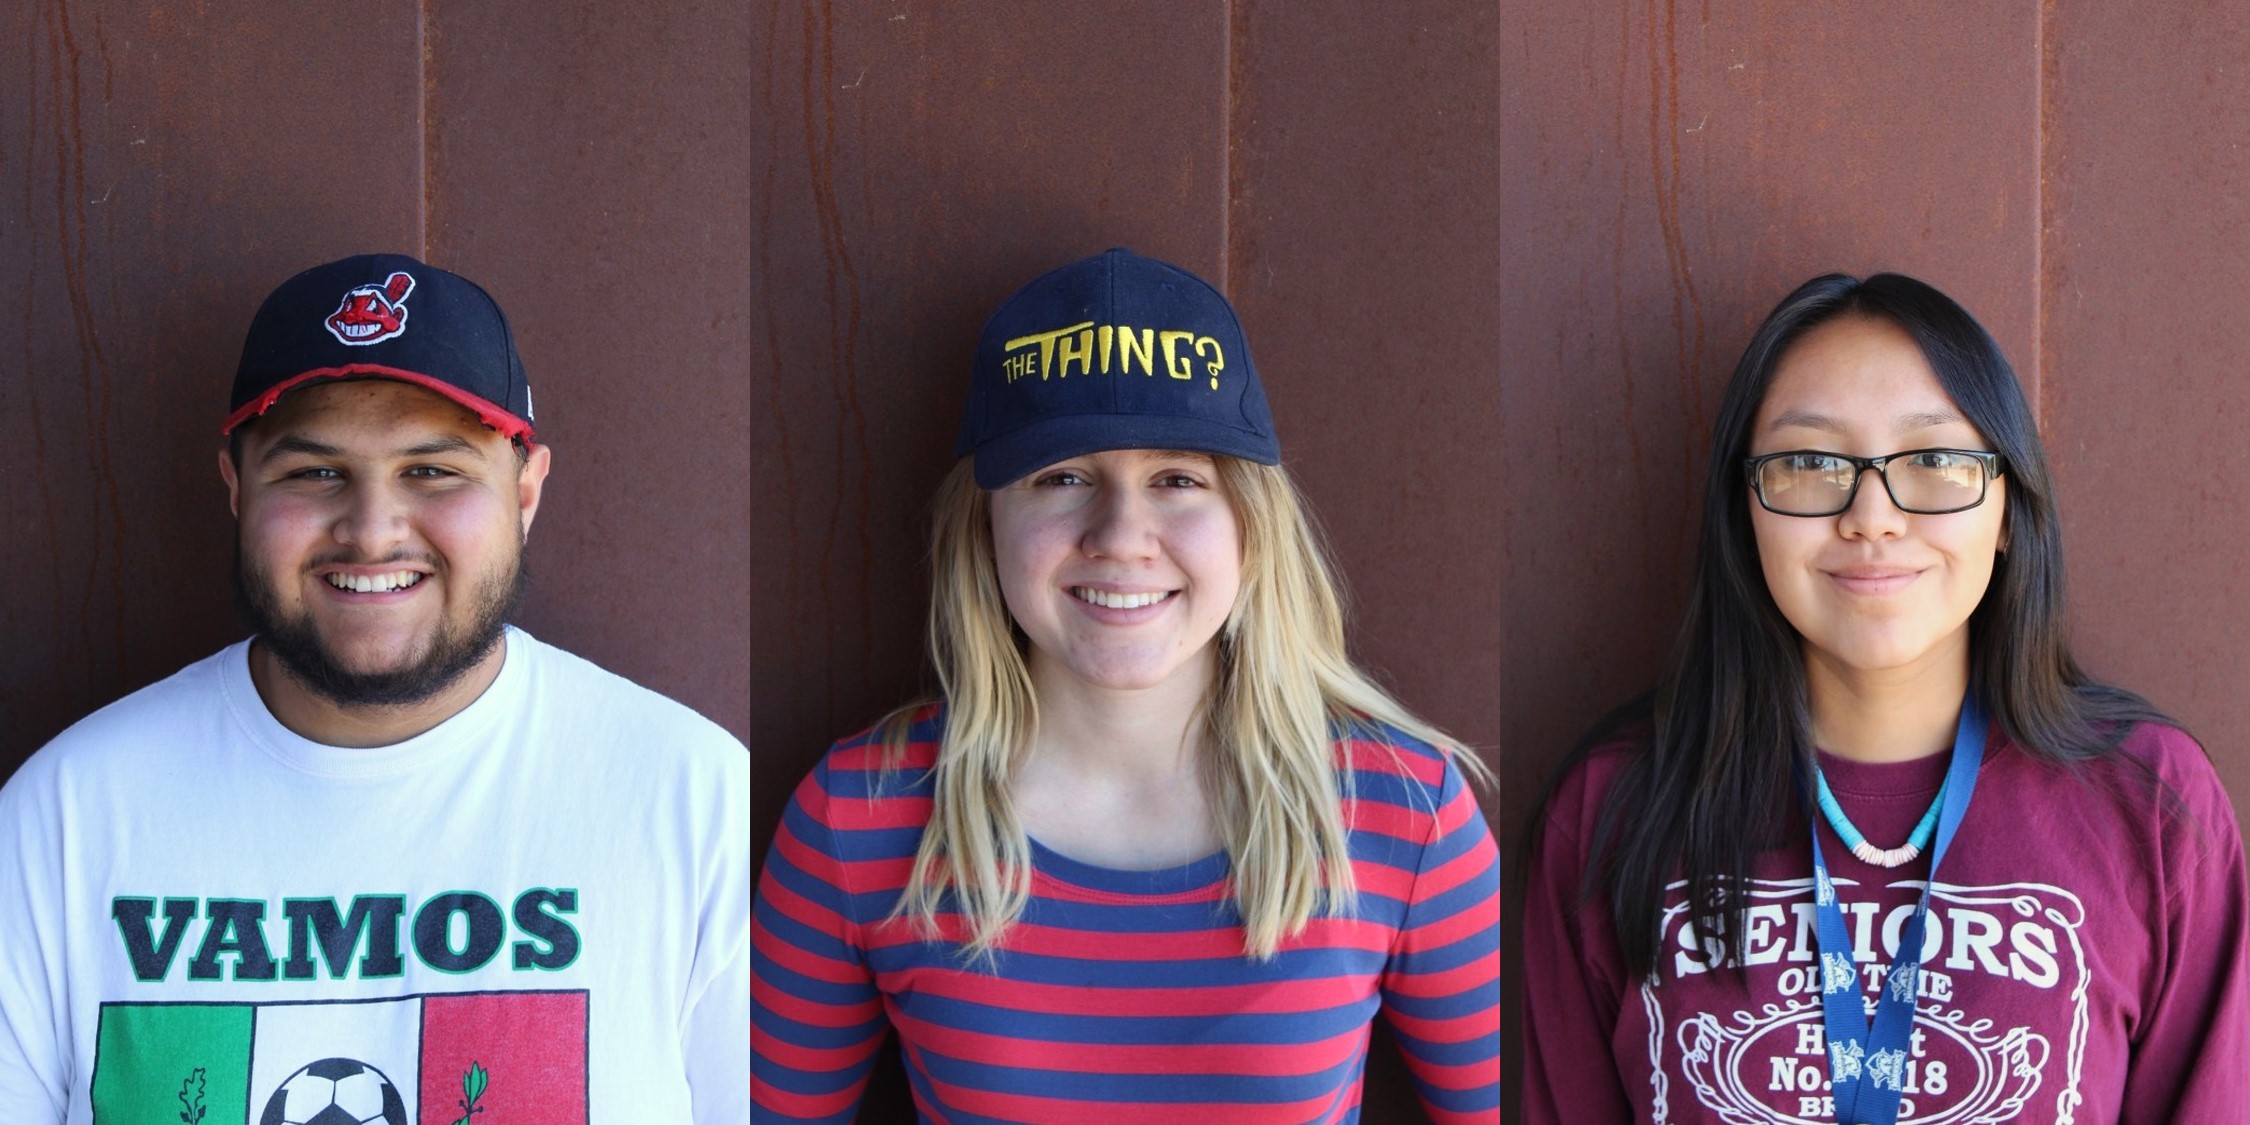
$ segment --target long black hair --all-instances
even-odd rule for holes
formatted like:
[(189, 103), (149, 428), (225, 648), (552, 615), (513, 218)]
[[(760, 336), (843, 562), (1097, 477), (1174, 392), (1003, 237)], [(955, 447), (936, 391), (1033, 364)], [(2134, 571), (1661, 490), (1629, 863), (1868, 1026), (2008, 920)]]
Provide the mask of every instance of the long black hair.
[(1743, 468), (1756, 416), (1781, 358), (1809, 329), (1850, 314), (1894, 322), (1913, 338), (1945, 392), (2005, 462), (2005, 549), (1969, 622), (1970, 691), (2009, 740), (2030, 754), (2060, 763), (2080, 763), (2110, 754), (2137, 721), (2169, 721), (2137, 695), (2090, 681), (2073, 657), (2068, 643), (2062, 548), (2049, 468), (2029, 406), (2008, 360), (1982, 326), (1952, 299), (1916, 278), (1885, 273), (1864, 279), (1833, 273), (1806, 282), (1781, 301), (1761, 324), (1737, 365), (1716, 418), (1706, 478), (1698, 562), (1685, 617), (1657, 691), (1596, 727), (1565, 769), (1598, 745), (1623, 740), (1640, 744), (1605, 797), (1593, 836), (1582, 895), (1606, 901), (1630, 975), (1647, 975), (1659, 960), (1667, 886), (1684, 877), (1689, 922), (1731, 962), (1748, 904), (1744, 889), (1756, 852), (1779, 845), (1792, 808), (1809, 816), (1809, 805), (1792, 780), (1813, 754), (1800, 638), (1773, 601), (1762, 574), (1750, 516), (1751, 495)]

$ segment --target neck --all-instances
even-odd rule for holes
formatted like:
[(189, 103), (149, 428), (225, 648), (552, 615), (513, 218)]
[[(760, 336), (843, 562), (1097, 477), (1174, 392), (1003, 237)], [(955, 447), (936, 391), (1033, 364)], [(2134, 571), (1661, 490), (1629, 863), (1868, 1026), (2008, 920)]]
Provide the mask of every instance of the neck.
[(1204, 706), (1216, 682), (1216, 654), (1189, 664), (1160, 684), (1138, 689), (1114, 689), (1089, 684), (1033, 651), (1028, 665), (1038, 701), (1039, 725), (1033, 739), (1033, 756), (1078, 772), (1149, 781), (1193, 775), (1198, 771), (1203, 740), (1201, 722)]
[(398, 705), (359, 705), (339, 703), (306, 687), (263, 643), (254, 642), (248, 655), (252, 681), (267, 709), (286, 729), (313, 742), (338, 748), (359, 749), (392, 745), (426, 733), (473, 703), (496, 679), (504, 663), (507, 645), (503, 638), (485, 657), (432, 697), (415, 703)]
[(1808, 653), (1805, 670), (1814, 741), (1824, 751), (1849, 760), (1872, 763), (1909, 761), (1945, 752), (1952, 748), (1969, 677), (1965, 636), (1947, 649), (1903, 668), (1871, 670), (1843, 667), (1817, 654)]

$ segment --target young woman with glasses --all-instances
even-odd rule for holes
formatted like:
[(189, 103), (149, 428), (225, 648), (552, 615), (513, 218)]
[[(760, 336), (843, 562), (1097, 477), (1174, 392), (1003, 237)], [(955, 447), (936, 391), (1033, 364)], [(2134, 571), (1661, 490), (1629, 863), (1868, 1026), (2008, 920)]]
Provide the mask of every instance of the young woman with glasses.
[(1535, 821), (1526, 913), (1526, 1120), (1536, 1122), (2151, 1122), (2243, 1120), (2250, 1097), (2250, 995), (2243, 851), (2233, 811), (2202, 748), (2135, 694), (2090, 680), (2070, 654), (2056, 498), (2033, 418), (2010, 367), (1986, 332), (1951, 299), (1911, 277), (1817, 277), (1788, 296), (1762, 323), (1737, 367), (1715, 424), (1698, 565), (1685, 621), (1658, 690), (1604, 722), (1564, 767)]
[(1269, 414), (1234, 312), (1212, 287), (1166, 264), (1116, 250), (1046, 274), (1013, 297), (984, 328), (954, 467), (936, 499), (929, 646), (941, 693), (836, 746), (797, 791), (765, 865), (753, 923), (753, 1100), (761, 1120), (849, 1121), (884, 1034), (897, 1030), (918, 1110), (930, 1121), (1148, 1122), (1357, 1121), (1372, 1018), (1390, 1023), (1432, 1120), (1486, 1124), (1498, 1118), (1498, 852), (1462, 776), (1478, 763), (1410, 714), (1349, 661), (1330, 567), (1280, 458)]

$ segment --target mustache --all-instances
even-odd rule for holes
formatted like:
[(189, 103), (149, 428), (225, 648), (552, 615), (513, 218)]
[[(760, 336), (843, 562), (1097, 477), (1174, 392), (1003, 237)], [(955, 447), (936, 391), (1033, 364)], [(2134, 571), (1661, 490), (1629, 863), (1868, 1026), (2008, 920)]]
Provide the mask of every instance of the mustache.
[(312, 557), (305, 565), (304, 572), (311, 573), (327, 567), (336, 566), (368, 567), (407, 564), (434, 571), (442, 569), (436, 559), (426, 553), (406, 551), (395, 551), (380, 558), (368, 558), (351, 551), (332, 551)]

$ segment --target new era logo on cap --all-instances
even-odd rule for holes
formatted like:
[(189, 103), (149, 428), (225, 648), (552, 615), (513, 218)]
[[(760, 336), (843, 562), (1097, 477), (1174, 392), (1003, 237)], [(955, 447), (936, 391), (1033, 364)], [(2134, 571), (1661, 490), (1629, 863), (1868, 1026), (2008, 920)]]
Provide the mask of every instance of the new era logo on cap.
[(322, 322), (340, 343), (353, 346), (368, 345), (397, 336), (404, 331), (408, 311), (403, 305), (415, 285), (410, 273), (399, 271), (391, 274), (383, 285), (360, 285), (345, 292), (341, 305)]
[(378, 378), (409, 382), (439, 394), (474, 412), (484, 424), (513, 439), (533, 439), (532, 395), (505, 316), (489, 294), (469, 280), (402, 255), (381, 254), (350, 257), (304, 271), (276, 288), (260, 307), (247, 332), (223, 433), (265, 413), (289, 391), (320, 380)]
[(1274, 464), (1280, 459), (1271, 417), (1235, 312), (1217, 290), (1185, 271), (1120, 248), (1049, 272), (1017, 292), (987, 323), (980, 344), (956, 454), (974, 456), (979, 487), (997, 489), (1041, 467), (1087, 453), (1130, 448), (1187, 450)]

